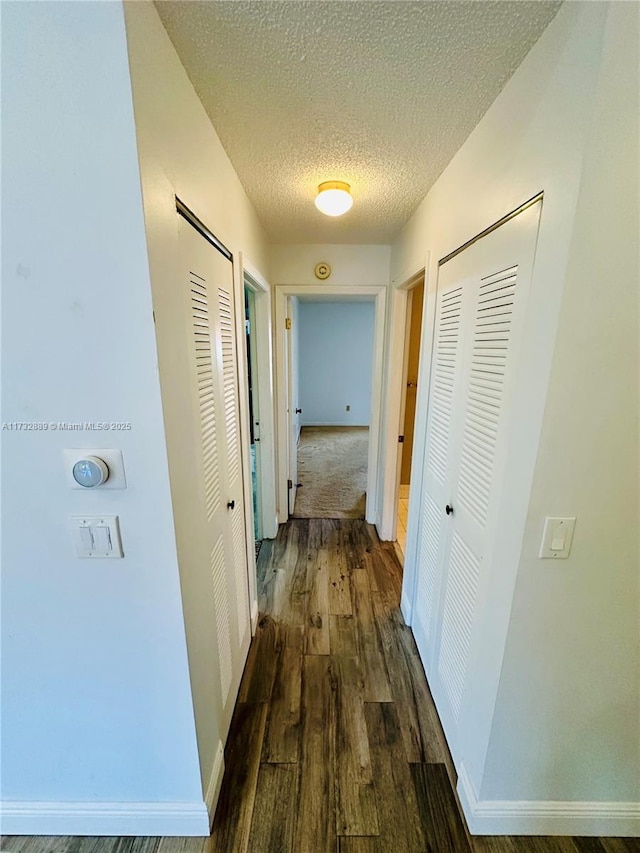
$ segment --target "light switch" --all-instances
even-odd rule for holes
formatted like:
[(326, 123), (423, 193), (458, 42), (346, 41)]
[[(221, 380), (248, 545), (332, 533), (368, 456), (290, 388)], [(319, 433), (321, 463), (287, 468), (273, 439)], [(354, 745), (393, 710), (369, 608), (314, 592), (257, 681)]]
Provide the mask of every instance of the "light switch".
[(77, 556), (84, 558), (122, 558), (123, 554), (119, 528), (118, 516), (72, 516), (72, 530)]
[(79, 533), (83, 549), (89, 552), (93, 550), (94, 546), (94, 541), (90, 526), (85, 525), (81, 525), (79, 528)]
[(113, 549), (110, 533), (110, 528), (105, 525), (98, 525), (91, 530), (95, 533), (95, 550), (107, 553), (111, 552)]
[(572, 542), (576, 519), (575, 517), (546, 517), (539, 554), (539, 558), (546, 559), (567, 559), (569, 556)]

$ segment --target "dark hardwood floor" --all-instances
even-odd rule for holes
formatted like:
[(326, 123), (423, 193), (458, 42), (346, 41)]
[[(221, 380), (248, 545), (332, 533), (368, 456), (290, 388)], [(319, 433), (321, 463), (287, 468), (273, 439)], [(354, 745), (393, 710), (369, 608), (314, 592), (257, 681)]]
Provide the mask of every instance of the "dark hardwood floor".
[(469, 837), (455, 796), (455, 774), (410, 629), (406, 627), (399, 610), (401, 570), (392, 544), (380, 543), (373, 527), (360, 520), (310, 520), (295, 520), (281, 527), (277, 538), (261, 547), (258, 566), (261, 620), (249, 654), (225, 752), (226, 770), (211, 838), (3, 838), (1, 850), (14, 853), (327, 853), (560, 853), (640, 853), (639, 839)]

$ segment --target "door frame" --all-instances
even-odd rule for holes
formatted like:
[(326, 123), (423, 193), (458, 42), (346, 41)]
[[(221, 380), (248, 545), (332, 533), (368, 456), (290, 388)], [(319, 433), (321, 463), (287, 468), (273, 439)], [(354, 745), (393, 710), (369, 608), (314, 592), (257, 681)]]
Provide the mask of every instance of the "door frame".
[(296, 297), (286, 296), (285, 311), (286, 315), (292, 322), (292, 328), (285, 330), (289, 332), (283, 340), (285, 347), (285, 373), (283, 385), (285, 392), (285, 410), (287, 417), (287, 421), (285, 433), (287, 437), (287, 453), (286, 460), (288, 481), (287, 486), (287, 517), (290, 517), (294, 510), (298, 484), (297, 479), (297, 455), (299, 438), (301, 429), (298, 408), (299, 399), (296, 393), (299, 389), (299, 379), (297, 375), (297, 368), (298, 364), (295, 356), (299, 355), (299, 338), (296, 326), (298, 319), (298, 303)]
[[(250, 448), (255, 447), (255, 456), (251, 452), (252, 489), (256, 491), (255, 501), (252, 500), (254, 520), (254, 542), (262, 539), (262, 524), (261, 489), (258, 481), (261, 476), (260, 443), (259, 434), (251, 441), (252, 436), (259, 430), (259, 413), (260, 409), (259, 390), (257, 385), (258, 367), (256, 360), (256, 332), (257, 326), (255, 304), (255, 290), (249, 286), (249, 278), (245, 273), (244, 282), (244, 300), (245, 324), (249, 325), (248, 335), (246, 327), (244, 338), (247, 349), (247, 368), (249, 407), (249, 430)], [(254, 466), (255, 468), (255, 485), (254, 481)]]
[[(417, 434), (419, 422), (419, 405), (421, 390), (426, 380), (424, 366), (429, 362), (425, 358), (429, 326), (433, 312), (431, 302), (428, 297), (429, 263), (431, 253), (427, 253), (425, 264), (418, 269), (404, 275), (397, 281), (391, 282), (391, 310), (389, 340), (389, 348), (383, 456), (384, 462), (382, 498), (380, 512), (379, 534), (382, 541), (394, 541), (397, 533), (397, 508), (400, 476), (401, 456), (398, 438), (403, 428), (403, 379), (405, 367), (405, 349), (410, 290), (424, 280), (424, 295), (421, 334), (418, 387), (416, 391), (416, 409), (414, 434)], [(405, 568), (415, 557), (415, 526), (412, 522), (411, 495), (417, 494), (419, 489), (411, 488), (405, 559)], [(415, 442), (412, 456), (411, 479), (412, 486), (417, 485)]]
[(288, 472), (288, 435), (285, 386), (287, 374), (285, 360), (287, 356), (285, 341), (287, 310), (287, 297), (292, 296), (316, 296), (333, 297), (337, 302), (343, 297), (358, 295), (372, 297), (375, 305), (371, 402), (365, 519), (372, 524), (377, 524), (378, 491), (380, 482), (379, 470), (382, 418), (382, 397), (385, 333), (386, 285), (361, 286), (312, 285), (279, 285), (275, 287), (274, 311), (275, 315), (275, 359), (277, 446), (277, 502), (279, 523), (288, 521), (288, 490), (287, 486)]
[(257, 583), (254, 532), (251, 467), (249, 444), (251, 434), (249, 424), (250, 413), (248, 391), (248, 358), (244, 326), (244, 289), (246, 285), (255, 295), (255, 314), (256, 320), (255, 341), (258, 369), (255, 379), (261, 404), (260, 413), (260, 435), (261, 445), (259, 478), (262, 534), (266, 538), (275, 538), (277, 531), (275, 475), (275, 439), (273, 401), (272, 311), (271, 288), (267, 280), (243, 253), (239, 251), (238, 256), (236, 283), (236, 305), (242, 307), (236, 311), (236, 334), (238, 342), (239, 374), (243, 379), (239, 382), (240, 426), (242, 441), (242, 460), (245, 497), (246, 540), (248, 564), (252, 635), (256, 631), (258, 616)]

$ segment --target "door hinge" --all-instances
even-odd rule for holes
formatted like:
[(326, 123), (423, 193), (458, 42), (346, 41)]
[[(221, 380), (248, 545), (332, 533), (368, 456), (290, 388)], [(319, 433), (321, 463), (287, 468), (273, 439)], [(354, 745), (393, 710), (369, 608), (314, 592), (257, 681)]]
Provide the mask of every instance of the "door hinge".
[(291, 490), (293, 487), (293, 481), (290, 479), (288, 479), (287, 484), (288, 489)]
[(291, 318), (286, 318), (285, 323), (285, 329), (287, 330), (291, 330), (292, 326), (292, 323)]
[(399, 443), (404, 443), (404, 435), (399, 435), (398, 440)]

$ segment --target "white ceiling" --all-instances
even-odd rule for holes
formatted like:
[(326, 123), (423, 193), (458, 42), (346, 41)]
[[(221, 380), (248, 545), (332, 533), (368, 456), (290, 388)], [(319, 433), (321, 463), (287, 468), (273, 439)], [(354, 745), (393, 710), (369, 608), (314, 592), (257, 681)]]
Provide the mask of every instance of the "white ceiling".
[[(540, 0), (464, 0), (382, 0), (203, 0), (156, 0), (157, 9), (182, 62), (271, 240), (281, 243), (390, 243), (508, 80), (558, 10), (560, 3)], [(318, 183), (336, 178), (351, 183), (355, 206), (345, 216), (333, 220), (316, 211), (313, 201)]]

